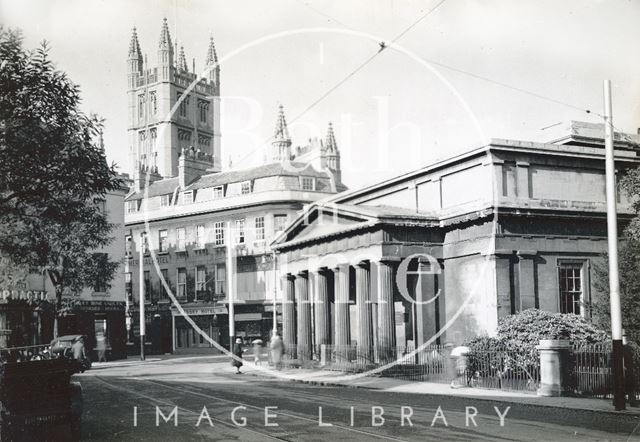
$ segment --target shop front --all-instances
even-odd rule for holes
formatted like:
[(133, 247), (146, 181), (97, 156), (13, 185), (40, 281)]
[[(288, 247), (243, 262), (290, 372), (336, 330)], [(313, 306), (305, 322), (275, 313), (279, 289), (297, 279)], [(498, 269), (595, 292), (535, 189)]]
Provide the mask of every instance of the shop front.
[[(218, 353), (217, 349), (205, 336), (209, 337), (213, 341), (222, 345), (228, 341), (228, 309), (224, 306), (214, 306), (192, 305), (186, 304), (181, 306), (182, 312), (174, 306), (171, 308), (172, 320), (172, 332), (173, 352), (178, 354), (193, 353)], [(191, 320), (204, 333), (201, 333), (188, 321)]]
[(90, 352), (91, 360), (97, 360), (96, 347), (96, 334), (102, 333), (107, 339), (107, 359), (117, 359), (126, 358), (125, 302), (111, 301), (94, 301), (76, 300), (68, 313), (61, 317), (59, 321), (59, 335), (76, 334), (81, 334), (86, 336), (85, 348)]

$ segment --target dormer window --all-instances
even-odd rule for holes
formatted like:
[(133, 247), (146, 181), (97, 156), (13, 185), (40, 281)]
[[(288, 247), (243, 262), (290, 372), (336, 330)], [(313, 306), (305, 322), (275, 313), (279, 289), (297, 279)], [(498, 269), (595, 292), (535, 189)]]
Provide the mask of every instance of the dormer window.
[(241, 194), (247, 194), (251, 193), (252, 189), (251, 188), (251, 181), (246, 181), (241, 183)]
[(302, 190), (307, 191), (314, 191), (315, 189), (315, 178), (311, 177), (302, 177), (301, 180), (301, 184)]
[(138, 200), (134, 200), (132, 201), (128, 201), (126, 204), (127, 209), (127, 213), (134, 213), (138, 212), (138, 205), (139, 201)]
[(219, 199), (224, 197), (224, 191), (223, 186), (217, 186), (219, 187), (214, 187), (213, 192), (213, 198), (215, 199)]
[(167, 194), (165, 195), (161, 195), (161, 199), (160, 202), (162, 207), (169, 206), (171, 203), (171, 199), (172, 195), (171, 194)]
[(184, 191), (186, 192), (182, 192), (182, 204), (189, 204), (193, 203), (194, 196), (193, 191)]

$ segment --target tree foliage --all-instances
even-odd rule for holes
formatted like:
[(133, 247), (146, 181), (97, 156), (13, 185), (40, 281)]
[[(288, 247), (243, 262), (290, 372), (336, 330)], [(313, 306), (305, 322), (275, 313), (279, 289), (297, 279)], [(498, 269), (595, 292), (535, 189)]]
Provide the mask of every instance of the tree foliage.
[(80, 90), (63, 72), (57, 70), (49, 59), (46, 41), (35, 51), (26, 51), (23, 47), (20, 32), (0, 27), (0, 173), (0, 249), (3, 255), (17, 265), (40, 269), (48, 275), (56, 290), (57, 306), (61, 307), (63, 291), (77, 292), (85, 286), (97, 284), (107, 287), (118, 265), (96, 251), (111, 242), (110, 233), (113, 227), (101, 207), (108, 192), (118, 189), (122, 185), (113, 166), (108, 165), (100, 140), (101, 122), (95, 115), (88, 116), (80, 111)]

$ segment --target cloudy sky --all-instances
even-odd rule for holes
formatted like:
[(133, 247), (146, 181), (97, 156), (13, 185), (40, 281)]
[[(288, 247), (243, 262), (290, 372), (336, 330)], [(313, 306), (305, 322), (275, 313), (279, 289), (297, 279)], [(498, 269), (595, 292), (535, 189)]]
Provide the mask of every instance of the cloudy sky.
[[(172, 34), (184, 48), (190, 66), (194, 57), (197, 71), (203, 70), (209, 35), (214, 35), (221, 64), (223, 165), (233, 159), (233, 167), (246, 167), (262, 162), (266, 143), (273, 131), (278, 103), (284, 104), (295, 145), (303, 144), (311, 136), (324, 136), (328, 121), (333, 121), (343, 157), (343, 177), (349, 186), (358, 187), (483, 144), (488, 137), (545, 140), (543, 128), (569, 119), (599, 122), (602, 109), (602, 79), (613, 81), (614, 125), (634, 133), (640, 125), (640, 61), (636, 44), (640, 39), (640, 2), (627, 0), (521, 0), (507, 1), (473, 0), (283, 0), (195, 1), (0, 0), (1, 24), (23, 29), (26, 48), (34, 48), (44, 38), (52, 43), (51, 58), (81, 86), (84, 110), (98, 113), (106, 119), (105, 139), (108, 157), (125, 171), (129, 170), (126, 111), (126, 57), (133, 25), (137, 27), (142, 51), (147, 54), (150, 67), (155, 64), (162, 17), (168, 18)], [(387, 47), (351, 77), (346, 77), (380, 50), (379, 41), (387, 42)], [(437, 5), (435, 11), (409, 29), (418, 19)], [(323, 99), (317, 100), (346, 78), (344, 82)]]

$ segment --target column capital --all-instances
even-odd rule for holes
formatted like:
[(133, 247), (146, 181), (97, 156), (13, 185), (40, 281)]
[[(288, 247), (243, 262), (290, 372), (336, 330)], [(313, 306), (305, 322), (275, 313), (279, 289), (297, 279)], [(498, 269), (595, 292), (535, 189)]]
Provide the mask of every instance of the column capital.
[(401, 257), (393, 256), (382, 256), (377, 262), (389, 264), (393, 263), (397, 263), (401, 261), (402, 259)]
[(294, 276), (297, 278), (308, 278), (310, 272), (307, 270), (302, 270), (298, 272)]
[(343, 264), (338, 264), (332, 267), (332, 269), (334, 272), (338, 271), (342, 271), (349, 268), (350, 265), (347, 263), (341, 263)]

